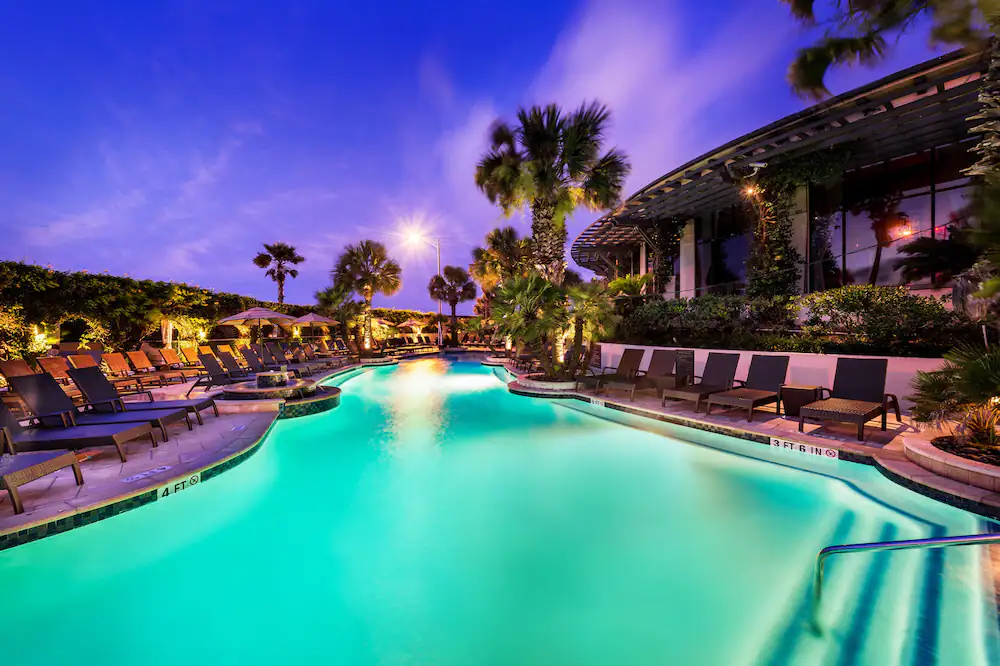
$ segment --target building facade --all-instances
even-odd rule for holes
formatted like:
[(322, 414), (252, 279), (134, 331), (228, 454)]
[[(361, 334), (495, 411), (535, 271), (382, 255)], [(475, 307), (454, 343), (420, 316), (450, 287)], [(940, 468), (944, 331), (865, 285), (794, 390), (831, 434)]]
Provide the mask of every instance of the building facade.
[(943, 238), (970, 223), (970, 183), (962, 171), (976, 160), (969, 150), (977, 142), (970, 117), (978, 111), (978, 87), (987, 65), (983, 55), (958, 52), (940, 57), (826, 101), (732, 141), (668, 173), (628, 198), (620, 208), (595, 221), (572, 243), (572, 257), (580, 265), (606, 277), (653, 271), (658, 261), (655, 229), (663, 219), (686, 222), (673, 262), (673, 279), (657, 287), (668, 297), (690, 297), (708, 293), (741, 293), (744, 289), (755, 218), (734, 175), (774, 169), (818, 151), (841, 150), (847, 155), (842, 172), (822, 182), (800, 186), (794, 195), (793, 243), (802, 259), (799, 268), (802, 293), (851, 284), (905, 285), (918, 290), (931, 289), (932, 279), (907, 280), (899, 268), (900, 248), (920, 237)]

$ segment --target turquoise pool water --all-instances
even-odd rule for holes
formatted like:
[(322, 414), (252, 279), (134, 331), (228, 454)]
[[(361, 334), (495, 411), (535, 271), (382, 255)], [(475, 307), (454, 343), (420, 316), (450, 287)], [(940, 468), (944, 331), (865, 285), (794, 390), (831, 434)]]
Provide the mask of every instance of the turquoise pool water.
[(981, 519), (898, 488), (869, 467), (825, 460), (619, 415), (620, 424), (585, 412), (592, 407), (512, 396), (490, 370), (475, 364), (429, 359), (342, 378), (343, 403), (333, 412), (278, 423), (260, 452), (238, 468), (187, 492), (91, 526), (0, 553), (0, 585), (6, 602), (1, 632), (4, 662), (21, 666), (75, 664), (127, 665), (235, 664), (480, 665), (903, 665), (979, 666), (1000, 663), (996, 607), (981, 547), (843, 557), (830, 563), (822, 637), (808, 631), (810, 580), (815, 552), (832, 543), (974, 533), (993, 527)]

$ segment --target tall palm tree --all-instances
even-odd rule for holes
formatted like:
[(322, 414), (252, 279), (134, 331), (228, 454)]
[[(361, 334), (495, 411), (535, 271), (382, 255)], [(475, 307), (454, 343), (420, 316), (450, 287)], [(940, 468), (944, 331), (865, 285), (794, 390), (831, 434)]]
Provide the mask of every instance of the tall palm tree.
[(374, 295), (378, 293), (388, 296), (395, 294), (401, 288), (401, 267), (397, 262), (389, 257), (385, 245), (376, 241), (364, 240), (355, 245), (348, 245), (340, 256), (332, 272), (333, 283), (350, 289), (362, 297), (364, 304), (365, 334), (365, 348), (370, 348), (372, 338), (371, 321), (371, 308)]
[(253, 260), (254, 264), (260, 268), (267, 269), (265, 274), (278, 284), (278, 303), (282, 304), (284, 300), (284, 286), (286, 278), (296, 278), (299, 270), (289, 267), (304, 262), (305, 258), (299, 255), (294, 247), (283, 242), (277, 242), (273, 244), (263, 244), (265, 251), (257, 254)]
[(323, 314), (339, 321), (340, 330), (346, 340), (349, 335), (351, 322), (358, 318), (364, 312), (364, 305), (357, 301), (353, 300), (354, 290), (343, 285), (336, 284), (326, 289), (315, 293), (315, 297), (317, 301), (319, 311)]
[(457, 266), (444, 266), (442, 274), (433, 276), (428, 285), (428, 292), (432, 299), (448, 302), (451, 309), (450, 326), (453, 345), (457, 345), (457, 315), (456, 311), (458, 303), (476, 299), (476, 286), (465, 269)]
[(559, 378), (559, 366), (556, 339), (565, 328), (569, 318), (566, 295), (563, 289), (535, 272), (526, 276), (513, 278), (498, 290), (495, 306), (497, 326), (501, 334), (531, 348), (537, 356), (546, 377)]
[(527, 206), (532, 211), (532, 262), (543, 276), (557, 284), (561, 283), (566, 265), (565, 250), (567, 236), (565, 219), (579, 204), (593, 210), (606, 210), (619, 204), (624, 179), (631, 169), (626, 156), (614, 148), (601, 153), (611, 112), (604, 106), (593, 102), (581, 106), (573, 112), (565, 113), (556, 104), (519, 110), (515, 127), (498, 121), (491, 131), (491, 148), (481, 159), (476, 169), (475, 183), (491, 202), (500, 206), (506, 215)]

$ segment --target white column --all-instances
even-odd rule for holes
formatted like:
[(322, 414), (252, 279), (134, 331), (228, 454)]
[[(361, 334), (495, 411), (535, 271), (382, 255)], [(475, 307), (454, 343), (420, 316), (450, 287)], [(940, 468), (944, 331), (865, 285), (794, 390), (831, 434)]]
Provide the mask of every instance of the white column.
[[(809, 244), (809, 186), (802, 186), (797, 189), (795, 196), (795, 208), (792, 215), (792, 243), (804, 262), (808, 258)], [(805, 293), (808, 285), (808, 266), (802, 263), (801, 270), (799, 293)]]
[(696, 267), (695, 220), (688, 220), (681, 236), (679, 257), (680, 265), (679, 269), (680, 297), (685, 298), (694, 297), (696, 282)]
[(639, 248), (639, 266), (638, 275), (644, 275), (648, 272), (647, 263), (647, 246), (645, 240), (641, 240)]

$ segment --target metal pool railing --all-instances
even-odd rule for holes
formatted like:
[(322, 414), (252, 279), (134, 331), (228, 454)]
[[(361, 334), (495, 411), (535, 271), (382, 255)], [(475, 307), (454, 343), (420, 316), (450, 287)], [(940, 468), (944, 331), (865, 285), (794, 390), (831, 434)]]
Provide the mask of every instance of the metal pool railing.
[(839, 554), (859, 552), (872, 552), (931, 548), (940, 548), (952, 546), (983, 545), (994, 543), (1000, 544), (1000, 533), (892, 541), (828, 546), (820, 551), (817, 556), (814, 574), (812, 612), (811, 622), (814, 631), (820, 632), (819, 613), (821, 604), (825, 562), (830, 556)]

